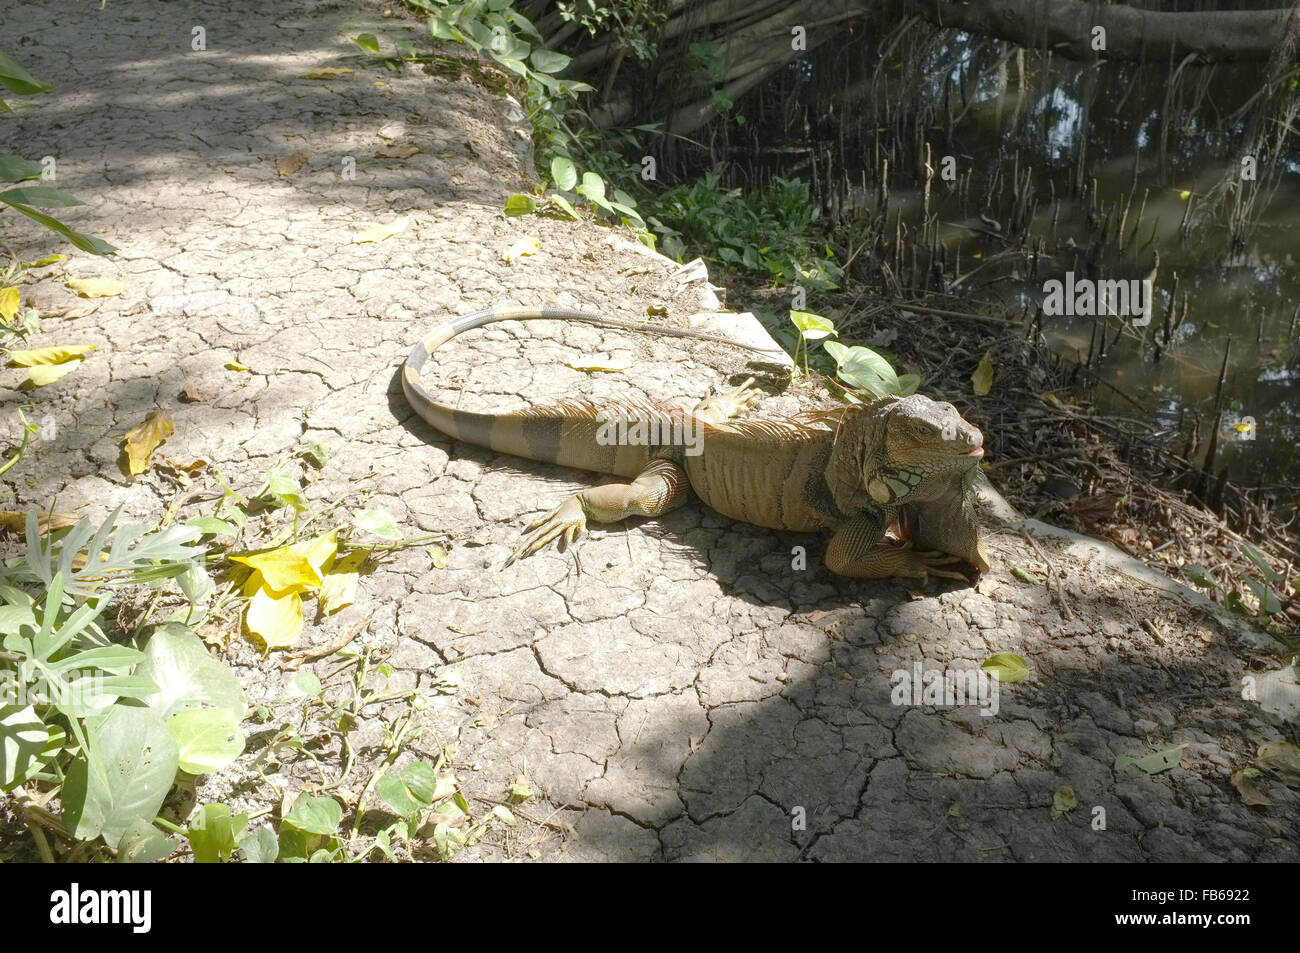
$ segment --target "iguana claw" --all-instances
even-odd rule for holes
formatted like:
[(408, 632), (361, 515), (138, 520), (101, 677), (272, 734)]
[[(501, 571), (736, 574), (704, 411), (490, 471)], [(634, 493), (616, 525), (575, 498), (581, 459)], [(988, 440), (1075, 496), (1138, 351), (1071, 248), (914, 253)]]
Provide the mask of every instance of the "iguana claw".
[(926, 551), (912, 550), (912, 554), (921, 565), (923, 580), (929, 576), (948, 578), (968, 583), (970, 579), (967, 574), (954, 569), (938, 568), (944, 566), (964, 564), (960, 557), (943, 552), (930, 550)]
[(693, 409), (694, 415), (711, 422), (720, 422), (739, 415), (753, 404), (759, 401), (763, 396), (763, 392), (751, 386), (756, 380), (750, 376), (741, 384), (730, 391), (707, 398)]
[(576, 537), (586, 529), (586, 515), (579, 500), (575, 497), (571, 497), (547, 515), (531, 522), (528, 528), (536, 531), (527, 536), (524, 540), (503, 565), (507, 567), (518, 559), (539, 551), (562, 534), (566, 545), (571, 545)]

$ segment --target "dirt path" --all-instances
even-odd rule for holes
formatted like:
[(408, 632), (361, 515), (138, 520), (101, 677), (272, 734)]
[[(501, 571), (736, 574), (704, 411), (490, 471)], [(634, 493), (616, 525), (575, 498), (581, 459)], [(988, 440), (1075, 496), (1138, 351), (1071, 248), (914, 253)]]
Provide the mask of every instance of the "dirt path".
[[(522, 775), (537, 793), (517, 831), (493, 834), (461, 857), (554, 859), (1295, 860), (1296, 792), (1263, 781), (1275, 809), (1247, 809), (1228, 781), (1264, 741), (1294, 737), (1294, 728), (1241, 697), (1242, 677), (1265, 666), (1248, 646), (1186, 602), (1065, 552), (1063, 546), (992, 534), (994, 569), (978, 587), (851, 584), (821, 569), (821, 542), (735, 524), (693, 504), (655, 522), (599, 530), (571, 556), (550, 551), (499, 572), (524, 522), (589, 480), (444, 440), (411, 417), (394, 373), (408, 348), (439, 315), (514, 302), (587, 306), (637, 317), (659, 302), (679, 321), (699, 307), (695, 290), (672, 281), (673, 266), (606, 228), (501, 216), (504, 195), (525, 189), (526, 136), (509, 101), (462, 74), (389, 69), (352, 57), (351, 34), (397, 35), (401, 26), (353, 3), (28, 3), (0, 14), (0, 32), (29, 71), (58, 87), (5, 125), (19, 154), (57, 157), (60, 186), (89, 202), (66, 219), (122, 249), (109, 261), (76, 254), (26, 289), (49, 316), (39, 345), (92, 342), (98, 348), (80, 371), (30, 395), (17, 392), (18, 370), (0, 376), (4, 406), (30, 399), (57, 430), (7, 476), (22, 503), (102, 516), (120, 503), (131, 522), (158, 523), (181, 489), (156, 471), (130, 482), (116, 468), (123, 433), (160, 404), (178, 421), (167, 457), (211, 460), (234, 486), (251, 491), (272, 464), (312, 442), (331, 445), (324, 471), (304, 470), (312, 502), (388, 507), (407, 533), (446, 532), (449, 564), (436, 570), (422, 547), (400, 552), (363, 580), (357, 604), (305, 630), (303, 643), (322, 644), (373, 616), (364, 639), (388, 657), (392, 688), (420, 686), (432, 701), (414, 755), (451, 747), (467, 794), (494, 802)], [(639, 392), (658, 399), (699, 398), (743, 369), (736, 356), (717, 349), (536, 325), (483, 331), (450, 348), (444, 384), (499, 410), (550, 396)], [(234, 634), (224, 648), (250, 698), (273, 713), (234, 768), (201, 783), (197, 796), (262, 809), (278, 800), (251, 768), (278, 723), (298, 723), (327, 773), (291, 757), (277, 774), (280, 793), (327, 780), (343, 758), (324, 711), (280, 701), (288, 675)], [(996, 707), (893, 704), (894, 673), (967, 671), (999, 651), (1028, 658), (1035, 677), (1000, 689)], [(382, 757), (385, 723), (405, 708), (372, 706), (350, 737), (361, 767)], [(1185, 743), (1180, 765), (1159, 774), (1115, 766), (1116, 757)], [(122, 297), (81, 300), (62, 287), (66, 276), (116, 275), (127, 285)], [(625, 374), (586, 374), (565, 365), (577, 357), (614, 352), (635, 360)], [(3, 237), (26, 260), (48, 252), (45, 234), (19, 225)], [(409, 228), (383, 243), (351, 243), (366, 226), (408, 215)], [(500, 254), (523, 234), (541, 240), (537, 256), (507, 265)], [(1056, 571), (1052, 591), (1012, 576), (1013, 565), (1046, 575), (1045, 557)], [(1050, 808), (1068, 785), (1078, 806), (1054, 819)], [(281, 176), (276, 160), (309, 150), (298, 171)], [(331, 65), (356, 70), (327, 81), (300, 78)], [(326, 679), (327, 699), (347, 697), (346, 678)], [(205, 27), (207, 52), (190, 51), (193, 26)], [(406, 159), (376, 157), (408, 143), (422, 150)], [(808, 570), (791, 569), (796, 545), (808, 546)], [(202, 399), (180, 400), (188, 383)]]

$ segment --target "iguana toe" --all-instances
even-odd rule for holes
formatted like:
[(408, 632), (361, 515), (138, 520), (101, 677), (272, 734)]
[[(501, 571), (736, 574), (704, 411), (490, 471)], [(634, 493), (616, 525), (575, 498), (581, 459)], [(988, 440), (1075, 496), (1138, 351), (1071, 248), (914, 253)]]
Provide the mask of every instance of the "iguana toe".
[(529, 529), (534, 530), (507, 559), (504, 565), (509, 566), (518, 559), (539, 551), (553, 540), (562, 535), (566, 545), (570, 545), (578, 535), (586, 529), (586, 517), (580, 501), (575, 497), (570, 497), (552, 512), (530, 523)]
[(762, 392), (752, 386), (756, 380), (750, 376), (742, 384), (730, 391), (707, 398), (694, 409), (693, 413), (702, 419), (718, 422), (738, 416), (763, 396)]
[(969, 576), (957, 569), (948, 567), (963, 565), (964, 561), (958, 556), (938, 551), (921, 551), (913, 550), (912, 554), (919, 566), (923, 578), (930, 576), (948, 578), (964, 582), (970, 582)]

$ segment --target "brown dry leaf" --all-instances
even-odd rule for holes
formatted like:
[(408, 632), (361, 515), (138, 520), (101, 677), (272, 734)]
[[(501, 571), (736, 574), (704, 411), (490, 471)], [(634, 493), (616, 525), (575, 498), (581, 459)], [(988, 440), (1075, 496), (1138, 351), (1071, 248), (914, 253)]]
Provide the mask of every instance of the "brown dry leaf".
[(196, 382), (192, 380), (187, 380), (184, 385), (180, 394), (180, 399), (184, 402), (189, 403), (205, 401), (210, 399), (210, 395), (202, 391)]
[(169, 414), (163, 409), (156, 409), (150, 412), (143, 423), (130, 431), (125, 436), (124, 447), (128, 460), (128, 472), (133, 476), (144, 472), (149, 466), (152, 453), (170, 436), (175, 433), (175, 423)]
[[(60, 512), (39, 512), (38, 517), (38, 524), (39, 530), (42, 534), (67, 528), (76, 524), (79, 520), (75, 514)], [(0, 529), (21, 533), (25, 531), (26, 511), (0, 510)]]
[(1248, 806), (1270, 807), (1274, 804), (1269, 797), (1261, 792), (1255, 787), (1254, 780), (1260, 773), (1258, 769), (1248, 767), (1235, 771), (1231, 777), (1231, 783), (1240, 795), (1242, 803)]
[(276, 168), (279, 175), (283, 177), (291, 176), (302, 168), (310, 158), (311, 154), (310, 149), (304, 148), (289, 155), (276, 160)]
[(376, 158), (405, 159), (421, 152), (421, 148), (413, 144), (396, 145), (389, 146), (375, 154)]

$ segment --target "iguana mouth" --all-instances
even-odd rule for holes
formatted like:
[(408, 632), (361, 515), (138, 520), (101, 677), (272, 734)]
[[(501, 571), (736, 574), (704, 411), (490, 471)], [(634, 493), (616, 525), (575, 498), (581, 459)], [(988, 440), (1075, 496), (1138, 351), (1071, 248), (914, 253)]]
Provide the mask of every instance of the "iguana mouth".
[(962, 454), (978, 458), (984, 456), (984, 449), (982, 445), (974, 448)]

